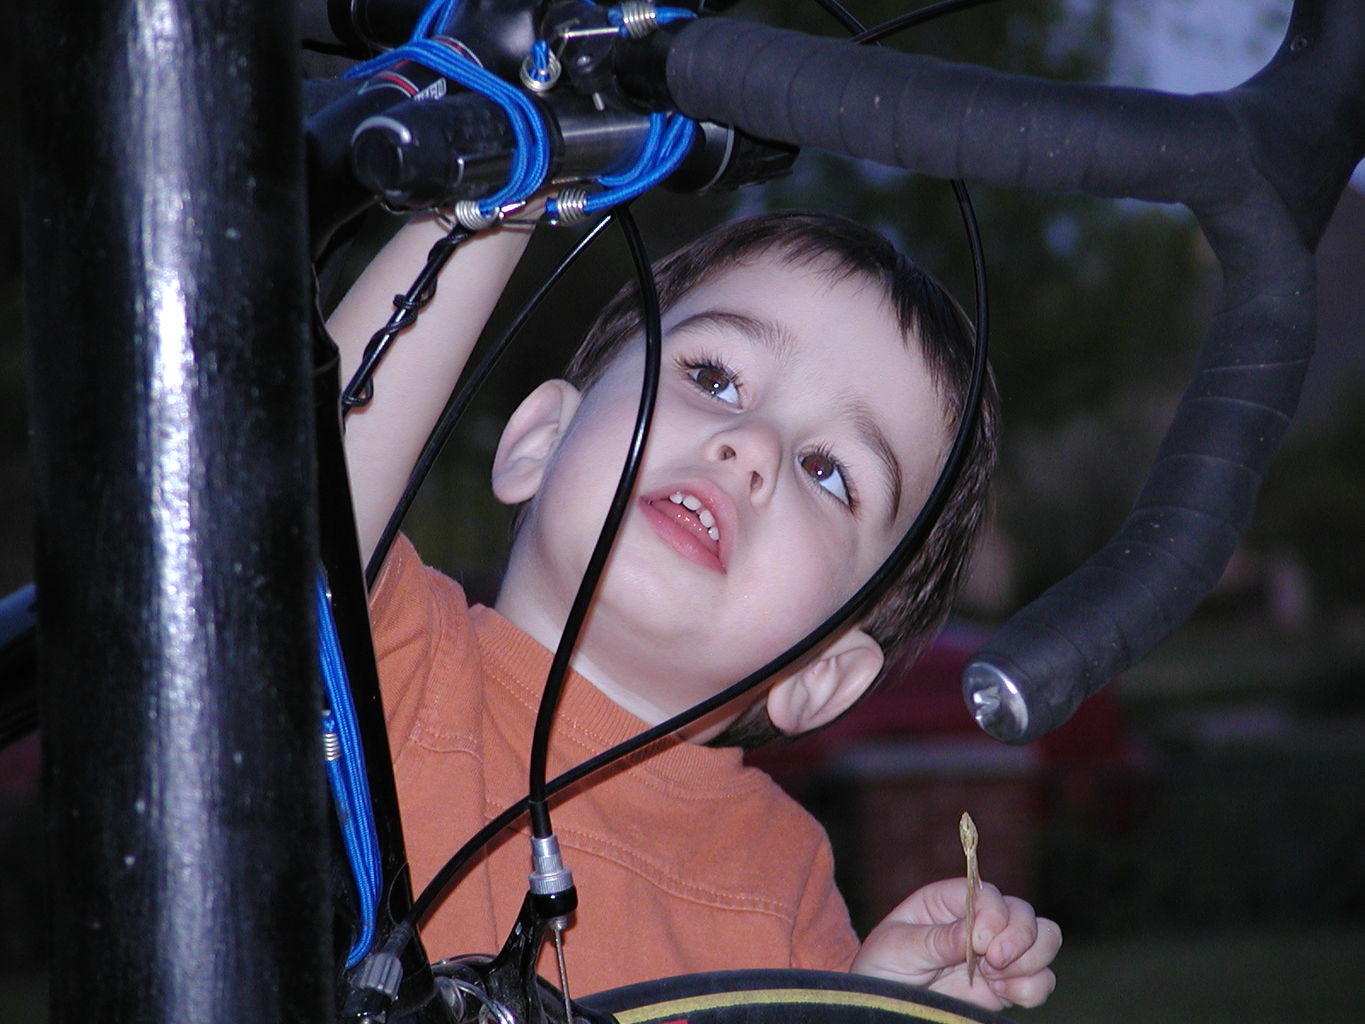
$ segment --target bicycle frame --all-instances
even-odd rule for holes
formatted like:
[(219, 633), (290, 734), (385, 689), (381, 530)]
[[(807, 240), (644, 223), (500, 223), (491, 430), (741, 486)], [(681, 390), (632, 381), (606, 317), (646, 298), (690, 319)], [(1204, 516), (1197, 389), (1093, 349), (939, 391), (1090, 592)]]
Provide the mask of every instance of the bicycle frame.
[[(300, 138), (294, 29), (276, 6), (237, 0), (144, 4), (123, 2), (25, 9), (26, 258), (39, 522), (38, 571), (53, 868), (64, 884), (54, 921), (54, 943), (92, 979), (88, 988), (54, 985), (53, 1019), (329, 1020), (334, 1013), (331, 861), (316, 836), (329, 826), (315, 729), (321, 699), (311, 655), (313, 574), (326, 548), (338, 573), (350, 554), (346, 541), (320, 537), (311, 382), (304, 174)], [(983, 724), (1006, 739), (1027, 739), (1067, 716), (1078, 702), (1181, 622), (1217, 577), (1249, 515), (1257, 484), (1291, 415), (1312, 341), (1313, 249), (1365, 142), (1365, 9), (1350, 0), (1298, 0), (1285, 44), (1269, 68), (1238, 89), (1207, 98), (1041, 83), (914, 58), (709, 18), (681, 28), (645, 57), (679, 110), (793, 144), (829, 148), (932, 175), (1008, 186), (1186, 203), (1197, 215), (1226, 272), (1226, 298), (1205, 342), (1200, 367), (1133, 517), (1104, 554), (1025, 613), (984, 656), (965, 684)], [(879, 124), (838, 113), (896, 95), (905, 115)], [(1199, 536), (1194, 554), (1165, 541), (1170, 529)]]
[(273, 4), (229, 3), (24, 5), (27, 170), (26, 281), (32, 356), (43, 735), (55, 899), (52, 946), (99, 981), (86, 988), (64, 979), (52, 987), (52, 1019), (322, 1020), (331, 1013), (332, 956), (326, 790), (317, 751), (319, 700), (308, 599), (319, 556), (308, 338), (308, 281), (296, 44), (291, 23)]

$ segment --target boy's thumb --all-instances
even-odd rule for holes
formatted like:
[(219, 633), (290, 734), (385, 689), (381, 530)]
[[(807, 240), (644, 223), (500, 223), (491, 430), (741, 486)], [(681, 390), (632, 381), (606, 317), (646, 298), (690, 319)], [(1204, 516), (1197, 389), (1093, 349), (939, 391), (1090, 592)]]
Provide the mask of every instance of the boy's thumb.
[(942, 967), (951, 967), (965, 962), (967, 956), (970, 940), (968, 932), (968, 923), (966, 919), (958, 919), (948, 923), (928, 926), (932, 934), (930, 941), (936, 963)]
[(966, 922), (960, 919), (942, 924), (925, 924), (891, 920), (885, 921), (870, 933), (854, 965), (855, 972), (923, 985), (932, 980), (939, 972), (963, 963), (966, 956)]

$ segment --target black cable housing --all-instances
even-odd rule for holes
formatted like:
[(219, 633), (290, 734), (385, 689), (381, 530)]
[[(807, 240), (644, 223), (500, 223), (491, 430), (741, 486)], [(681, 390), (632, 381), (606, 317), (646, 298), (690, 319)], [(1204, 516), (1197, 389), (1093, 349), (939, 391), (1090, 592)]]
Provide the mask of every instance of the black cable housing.
[[(635, 265), (645, 330), (646, 358), (641, 405), (620, 481), (561, 636), (538, 711), (530, 753), (529, 806), (533, 835), (541, 839), (551, 835), (545, 783), (549, 738), (573, 650), (625, 512), (652, 417), (653, 401), (658, 382), (658, 349), (661, 343), (658, 302), (651, 269), (633, 221), (622, 223)], [(819, 640), (804, 639), (778, 659), (784, 667), (799, 657), (792, 651), (808, 652), (862, 607), (866, 607), (898, 577), (935, 525), (950, 494), (978, 421), (985, 368), (986, 291), (984, 261), (979, 232), (969, 194), (960, 180), (950, 182), (965, 223), (976, 284), (978, 333), (975, 354), (981, 364), (973, 370), (982, 374), (964, 405), (960, 427), (934, 488), (906, 535), (869, 583), (882, 580), (861, 605), (845, 604), (843, 617), (827, 621), (817, 628)], [(883, 25), (869, 32), (835, 0), (817, 1), (850, 31), (861, 32), (868, 42), (887, 34)], [(746, 676), (743, 687), (736, 683), (736, 696), (751, 690), (779, 668), (772, 668), (767, 674)], [(701, 717), (686, 711), (686, 724)], [(912, 544), (906, 543), (913, 533), (920, 538)]]
[(640, 286), (646, 358), (639, 406), (623, 468), (601, 529), (570, 610), (553, 659), (539, 707), (531, 744), (529, 797), (533, 834), (539, 839), (551, 835), (545, 781), (549, 739), (555, 712), (567, 677), (569, 663), (624, 515), (629, 507), (652, 420), (660, 375), (662, 336), (658, 296), (644, 240), (627, 206), (619, 207), (616, 218), (628, 246)]

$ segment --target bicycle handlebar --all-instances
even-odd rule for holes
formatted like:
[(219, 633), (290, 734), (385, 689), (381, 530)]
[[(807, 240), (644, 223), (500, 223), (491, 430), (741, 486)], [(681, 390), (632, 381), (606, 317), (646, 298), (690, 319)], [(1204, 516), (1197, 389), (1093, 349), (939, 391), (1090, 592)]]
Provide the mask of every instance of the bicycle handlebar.
[(1284, 43), (1263, 72), (1226, 93), (1180, 96), (1138, 89), (1049, 82), (712, 17), (685, 24), (660, 51), (668, 94), (684, 115), (735, 125), (762, 138), (826, 149), (939, 177), (998, 186), (1183, 203), (1194, 212), (1224, 271), (1224, 296), (1203, 340), (1197, 366), (1131, 514), (1112, 540), (1083, 566), (1014, 616), (980, 651), (964, 673), (964, 694), (979, 725), (1001, 740), (1024, 743), (1064, 722), (1078, 705), (1181, 624), (1217, 581), (1249, 519), (1259, 484), (1294, 412), (1314, 338), (1314, 247), (1365, 144), (1365, 8), (1348, 0), (1297, 0)]

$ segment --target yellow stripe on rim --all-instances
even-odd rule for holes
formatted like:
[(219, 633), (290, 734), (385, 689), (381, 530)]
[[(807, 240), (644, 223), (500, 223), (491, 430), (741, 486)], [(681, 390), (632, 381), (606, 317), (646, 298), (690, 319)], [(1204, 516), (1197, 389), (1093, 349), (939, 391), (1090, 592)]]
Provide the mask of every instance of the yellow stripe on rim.
[(764, 1004), (809, 1004), (846, 1006), (871, 1009), (898, 1014), (910, 1019), (928, 1021), (934, 1024), (977, 1024), (977, 1022), (953, 1012), (893, 997), (852, 991), (789, 988), (722, 992), (678, 999), (620, 1011), (614, 1014), (619, 1024), (647, 1024), (652, 1021), (690, 1016), (694, 1013), (734, 1006)]

